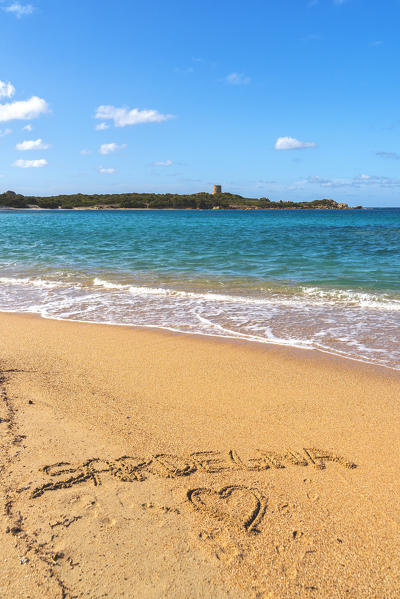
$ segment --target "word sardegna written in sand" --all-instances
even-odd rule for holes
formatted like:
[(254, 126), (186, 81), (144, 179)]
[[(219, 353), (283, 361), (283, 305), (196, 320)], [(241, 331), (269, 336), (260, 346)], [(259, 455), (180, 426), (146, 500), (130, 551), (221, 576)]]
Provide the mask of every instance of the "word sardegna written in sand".
[(44, 484), (35, 488), (32, 493), (32, 497), (36, 498), (48, 491), (71, 487), (89, 480), (96, 486), (101, 484), (100, 475), (107, 473), (120, 480), (126, 482), (144, 481), (149, 475), (171, 478), (191, 475), (198, 471), (214, 474), (225, 471), (265, 471), (271, 469), (283, 469), (287, 466), (311, 466), (318, 469), (325, 469), (327, 461), (339, 464), (346, 468), (355, 468), (356, 464), (332, 452), (311, 448), (305, 448), (301, 451), (287, 450), (281, 453), (271, 451), (257, 450), (257, 456), (245, 460), (240, 457), (237, 451), (233, 449), (226, 453), (211, 451), (194, 452), (187, 456), (181, 457), (169, 454), (156, 454), (147, 459), (128, 456), (123, 456), (114, 460), (95, 458), (90, 459), (83, 463), (75, 466), (68, 462), (59, 462), (55, 464), (45, 466), (41, 469), (46, 475), (58, 479)]

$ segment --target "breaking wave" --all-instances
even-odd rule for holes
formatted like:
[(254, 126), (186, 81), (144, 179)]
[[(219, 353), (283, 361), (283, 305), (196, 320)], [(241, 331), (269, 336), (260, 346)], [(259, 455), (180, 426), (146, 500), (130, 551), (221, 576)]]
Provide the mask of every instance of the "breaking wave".
[(39, 276), (0, 277), (0, 311), (37, 313), (46, 318), (64, 319), (142, 327), (156, 327), (186, 333), (208, 335), (328, 351), (335, 354), (400, 369), (400, 351), (398, 341), (400, 326), (400, 298), (397, 294), (380, 293), (297, 285), (255, 285), (246, 293), (245, 283), (241, 286), (228, 280), (224, 281), (223, 292), (217, 291), (207, 282), (197, 281), (196, 288), (182, 289), (182, 280), (176, 279), (175, 288), (169, 279), (169, 286), (149, 285), (127, 276), (121, 278), (83, 275), (67, 273), (57, 278)]

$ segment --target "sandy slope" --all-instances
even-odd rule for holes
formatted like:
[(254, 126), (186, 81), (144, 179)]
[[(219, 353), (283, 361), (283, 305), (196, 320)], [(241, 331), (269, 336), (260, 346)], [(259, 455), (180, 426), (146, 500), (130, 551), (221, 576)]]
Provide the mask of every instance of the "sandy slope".
[(392, 372), (318, 354), (134, 329), (44, 320), (28, 316), (0, 314), (0, 369), (2, 373), (0, 416), (1, 464), (0, 479), (1, 491), (0, 598), (110, 597), (157, 598), (256, 598), (394, 598), (400, 596), (399, 523), (399, 419), (400, 375)]

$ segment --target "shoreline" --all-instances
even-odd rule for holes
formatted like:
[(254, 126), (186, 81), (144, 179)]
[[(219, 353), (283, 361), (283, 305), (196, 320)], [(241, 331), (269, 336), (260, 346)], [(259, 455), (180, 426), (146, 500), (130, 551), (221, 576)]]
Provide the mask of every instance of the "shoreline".
[(233, 207), (225, 208), (221, 207), (217, 208), (141, 208), (121, 208), (117, 207), (113, 208), (86, 207), (66, 208), (57, 208), (51, 209), (38, 207), (24, 208), (2, 207), (0, 205), (0, 211), (9, 212), (21, 211), (30, 212), (39, 212), (43, 211), (48, 212), (64, 212), (87, 211), (98, 211), (102, 212), (107, 211), (175, 211), (204, 211), (208, 212), (217, 211), (245, 211), (254, 210), (271, 211), (294, 210), (333, 211), (366, 210), (374, 208), (364, 207), (331, 208), (321, 208), (287, 207), (283, 208), (239, 207), (237, 208)]
[(1, 596), (52, 599), (91, 596), (154, 598), (163, 596), (230, 599), (304, 596), (311, 599), (335, 599), (339, 596), (397, 598), (400, 581), (399, 539), (400, 517), (399, 458), (398, 448), (400, 377), (396, 372), (316, 352), (155, 330), (46, 319), (29, 314), (0, 313), (0, 446), (0, 495), (2, 500), (0, 560), (4, 573), (0, 586)]
[(292, 351), (302, 354), (302, 358), (306, 359), (310, 353), (315, 353), (318, 355), (325, 356), (329, 359), (350, 362), (354, 362), (369, 368), (386, 370), (400, 374), (400, 365), (398, 368), (388, 365), (371, 362), (360, 358), (342, 355), (333, 351), (321, 349), (316, 347), (299, 347), (301, 346), (269, 341), (270, 340), (261, 341), (226, 335), (213, 335), (208, 333), (192, 332), (187, 332), (176, 329), (154, 325), (136, 325), (103, 321), (91, 321), (53, 317), (30, 312), (23, 312), (0, 310), (0, 314), (7, 314), (51, 321), (62, 322), (68, 322), (98, 326), (102, 326), (132, 329), (132, 330), (145, 331), (175, 336), (175, 335), (191, 337), (198, 339), (209, 339), (217, 342), (236, 343), (248, 345), (262, 349), (264, 346), (267, 351), (275, 349), (291, 352)]

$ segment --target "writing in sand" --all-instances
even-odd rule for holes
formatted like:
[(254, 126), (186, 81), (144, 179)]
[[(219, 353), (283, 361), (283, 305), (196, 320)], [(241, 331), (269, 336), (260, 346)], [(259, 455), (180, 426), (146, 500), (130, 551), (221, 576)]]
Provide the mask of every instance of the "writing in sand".
[(168, 478), (187, 476), (191, 475), (198, 471), (212, 474), (227, 471), (266, 471), (270, 469), (283, 469), (289, 466), (297, 466), (304, 467), (309, 465), (314, 468), (325, 469), (328, 462), (336, 463), (346, 468), (355, 468), (356, 464), (330, 451), (326, 451), (315, 448), (304, 448), (300, 451), (288, 449), (280, 453), (273, 451), (258, 450), (252, 458), (243, 459), (236, 450), (232, 449), (227, 452), (207, 451), (201, 451), (182, 456), (163, 453), (156, 454), (147, 459), (130, 456), (124, 456), (114, 459), (91, 458), (80, 464), (74, 465), (69, 462), (59, 462), (55, 464), (45, 466), (40, 470), (54, 479), (35, 488), (32, 493), (32, 497), (36, 498), (48, 491), (66, 488), (88, 481), (97, 486), (101, 484), (101, 476), (107, 473), (112, 476), (124, 482), (139, 482), (145, 480), (150, 475)]

